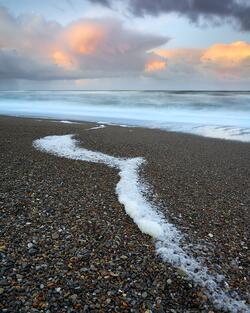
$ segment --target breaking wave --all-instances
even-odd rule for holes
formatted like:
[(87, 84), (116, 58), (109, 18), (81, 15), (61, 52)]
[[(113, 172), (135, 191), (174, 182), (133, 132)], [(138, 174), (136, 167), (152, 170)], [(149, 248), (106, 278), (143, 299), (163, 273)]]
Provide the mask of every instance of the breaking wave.
[(96, 122), (100, 120), (107, 123), (146, 127), (194, 134), (209, 137), (250, 142), (250, 92), (184, 92), (150, 91), (30, 91), (16, 92), (12, 91), (6, 92), (1, 91), (0, 94), (0, 114), (19, 116), (59, 119), (65, 120), (90, 121)]

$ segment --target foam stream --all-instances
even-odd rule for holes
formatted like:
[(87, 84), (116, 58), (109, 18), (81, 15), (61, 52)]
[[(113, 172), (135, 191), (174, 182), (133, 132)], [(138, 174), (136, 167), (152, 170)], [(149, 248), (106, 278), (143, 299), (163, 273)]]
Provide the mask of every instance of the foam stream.
[[(59, 123), (70, 124), (79, 124), (79, 123), (66, 120), (62, 120), (58, 122), (61, 122)], [(57, 122), (56, 120), (55, 122)]]
[(220, 283), (221, 275), (216, 276), (209, 273), (207, 268), (201, 264), (181, 247), (180, 242), (182, 235), (180, 231), (172, 224), (168, 222), (162, 214), (158, 211), (157, 207), (148, 201), (144, 196), (146, 188), (139, 176), (139, 168), (145, 162), (143, 158), (130, 158), (126, 159), (113, 157), (103, 153), (91, 151), (78, 146), (77, 142), (72, 135), (65, 135), (63, 136), (50, 136), (36, 140), (32, 143), (36, 149), (62, 157), (71, 159), (105, 164), (113, 168), (116, 168), (119, 172), (120, 179), (116, 187), (119, 202), (124, 205), (126, 213), (132, 218), (142, 232), (149, 235), (155, 239), (157, 253), (159, 253), (163, 260), (170, 263), (175, 267), (180, 268), (187, 274), (188, 278), (192, 280), (200, 286), (205, 288), (207, 295), (217, 308), (235, 313), (242, 312), (250, 312), (249, 308), (244, 301), (230, 297), (230, 295), (220, 287)]
[(105, 125), (101, 124), (101, 125), (93, 127), (89, 129), (86, 130), (94, 130), (101, 129), (107, 127)]

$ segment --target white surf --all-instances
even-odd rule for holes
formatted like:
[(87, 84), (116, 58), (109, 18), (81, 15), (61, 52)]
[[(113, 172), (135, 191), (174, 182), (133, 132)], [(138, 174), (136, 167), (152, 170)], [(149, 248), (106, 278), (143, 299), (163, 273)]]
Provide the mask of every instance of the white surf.
[(106, 127), (106, 126), (102, 124), (98, 126), (97, 126), (87, 129), (88, 130), (94, 130), (101, 129)]

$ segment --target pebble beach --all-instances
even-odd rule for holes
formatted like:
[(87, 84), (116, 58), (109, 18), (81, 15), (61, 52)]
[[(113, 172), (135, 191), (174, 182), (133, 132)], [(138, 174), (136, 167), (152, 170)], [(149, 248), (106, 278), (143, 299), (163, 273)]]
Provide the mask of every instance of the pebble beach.
[(0, 203), (1, 217), (0, 258), (0, 311), (5, 312), (159, 312), (221, 312), (207, 296), (205, 290), (191, 281), (183, 271), (162, 260), (156, 253), (154, 239), (142, 233), (118, 201), (115, 190), (118, 179), (117, 171), (104, 165), (62, 158), (36, 150), (33, 146), (34, 140), (51, 135), (74, 134), (84, 148), (121, 158), (142, 157), (147, 161), (140, 171), (140, 177), (151, 187), (146, 197), (158, 206), (162, 214), (183, 233), (183, 247), (212, 272), (224, 275), (226, 283), (222, 286), (234, 298), (244, 300), (249, 306), (249, 266), (250, 262), (248, 246), (249, 237), (250, 177), (250, 143), (204, 138), (198, 136), (141, 128), (110, 126), (98, 128), (95, 123), (81, 122), (74, 124), (55, 121), (1, 116), (0, 121)]

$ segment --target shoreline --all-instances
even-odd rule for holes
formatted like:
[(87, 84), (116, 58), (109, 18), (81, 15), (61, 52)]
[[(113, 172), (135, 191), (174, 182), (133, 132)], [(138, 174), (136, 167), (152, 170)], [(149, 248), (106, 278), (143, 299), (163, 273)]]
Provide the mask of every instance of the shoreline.
[[(194, 245), (191, 249), (200, 257), (208, 257), (207, 264), (212, 270), (219, 265), (229, 283), (244, 299), (249, 284), (245, 279), (247, 268), (247, 252), (245, 248), (248, 227), (247, 222), (249, 214), (249, 167), (250, 145), (245, 143), (206, 138), (198, 136), (150, 129), (110, 126), (90, 132), (83, 130), (93, 126), (97, 123), (66, 124), (43, 121), (39, 123), (33, 119), (0, 117), (1, 137), (1, 146), (5, 148), (1, 153), (1, 173), (4, 173), (3, 185), (6, 189), (6, 176), (10, 186), (14, 187), (25, 185), (25, 193), (39, 194), (40, 203), (32, 200), (37, 198), (30, 195), (21, 196), (18, 212), (22, 216), (25, 207), (27, 216), (32, 205), (36, 202), (37, 210), (29, 219), (43, 224), (39, 217), (39, 209), (48, 220), (54, 213), (67, 224), (66, 216), (61, 216), (63, 212), (71, 215), (65, 208), (72, 205), (70, 198), (71, 192), (77, 208), (71, 209), (77, 211), (81, 218), (70, 220), (70, 229), (74, 228), (76, 223), (84, 229), (74, 229), (75, 237), (81, 236), (85, 231), (89, 232), (88, 245), (99, 245), (99, 240), (95, 239), (94, 244), (90, 239), (98, 227), (102, 229), (104, 238), (106, 233), (113, 243), (112, 234), (116, 233), (120, 234), (119, 245), (123, 246), (122, 253), (132, 253), (117, 261), (125, 264), (134, 264), (134, 268), (123, 274), (127, 285), (133, 274), (138, 278), (143, 277), (143, 287), (148, 280), (146, 291), (136, 295), (140, 302), (132, 305), (121, 297), (127, 305), (119, 303), (121, 312), (132, 309), (146, 311), (148, 305), (156, 311), (158, 306), (165, 310), (174, 309), (178, 312), (201, 312), (209, 308), (215, 312), (212, 305), (200, 289), (195, 287), (174, 269), (161, 262), (155, 254), (154, 247), (150, 238), (140, 233), (117, 201), (114, 189), (117, 178), (116, 172), (103, 166), (61, 159), (34, 151), (31, 146), (34, 139), (48, 135), (76, 133), (85, 148), (117, 156), (128, 157), (144, 156), (148, 162), (141, 172), (142, 177), (153, 187), (152, 200), (162, 204), (162, 213), (184, 232), (186, 241)], [(13, 204), (4, 209), (11, 230), (11, 222), (23, 230), (11, 211)], [(1, 208), (11, 195), (15, 203), (17, 196), (8, 186), (1, 201)], [(12, 243), (13, 231), (7, 229), (7, 241), (10, 246), (7, 250), (12, 254), (17, 245)], [(138, 252), (142, 250), (144, 269), (147, 275), (137, 268)], [(98, 273), (94, 270), (86, 271), (86, 276), (96, 275), (102, 271), (105, 264), (97, 263)], [(87, 222), (90, 217), (91, 222), (99, 225), (96, 229), (85, 229), (87, 225), (81, 225), (81, 221)], [(33, 229), (28, 229), (24, 238), (17, 238), (21, 241), (31, 240)], [(78, 198), (82, 194), (85, 206), (92, 209), (88, 212), (83, 211)], [(65, 186), (58, 187), (59, 175), (58, 171), (63, 174)], [(51, 208), (52, 212), (47, 212), (44, 206), (48, 202), (54, 204), (56, 209)], [(63, 198), (56, 200), (58, 188), (63, 188)], [(53, 241), (66, 243), (65, 237), (60, 235)], [(107, 238), (100, 243), (107, 251), (114, 246), (106, 247)], [(50, 182), (42, 180), (44, 170), (49, 177)], [(86, 294), (76, 304), (81, 305), (88, 298)], [(119, 211), (118, 217), (113, 215), (113, 206)], [(57, 237), (53, 231), (46, 229), (50, 234), (50, 238)], [(26, 253), (26, 245), (19, 253), (22, 257)], [(107, 214), (102, 214), (98, 207), (105, 208)], [(74, 245), (80, 250), (79, 242), (70, 242)], [(47, 235), (41, 234), (45, 236), (44, 242), (39, 242), (38, 246), (45, 244)], [(101, 300), (100, 310), (107, 301)], [(174, 298), (168, 298), (171, 293), (177, 294)], [(113, 228), (112, 232), (108, 233), (107, 226)], [(138, 237), (143, 244), (143, 249), (138, 243)], [(117, 265), (111, 265), (107, 267), (118, 269)], [(110, 276), (110, 270), (106, 269), (106, 276)], [(15, 172), (18, 182), (13, 182)], [(129, 294), (135, 287), (127, 288)], [(75, 269), (73, 275), (77, 275), (79, 269)], [(157, 284), (153, 284), (156, 272)], [(33, 182), (28, 178), (31, 170), (31, 175)], [(80, 258), (77, 263), (86, 262)], [(71, 298), (68, 305), (74, 305)], [(90, 257), (87, 262), (91, 269)], [(21, 141), (16, 139), (22, 134)], [(154, 286), (157, 290), (151, 289), (150, 285)], [(123, 232), (118, 227), (120, 222)], [(112, 254), (115, 258), (116, 248)], [(40, 185), (40, 193), (36, 190)], [(30, 264), (33, 260), (28, 257)], [(67, 284), (63, 281), (64, 289)], [(50, 197), (51, 190), (54, 197)], [(151, 266), (155, 269), (151, 273)], [(115, 302), (112, 296), (111, 303)], [(197, 249), (199, 243), (201, 250)], [(138, 285), (135, 290), (140, 289)]]
[[(168, 122), (169, 126), (164, 126), (160, 127), (138, 123), (138, 120), (134, 120), (134, 124), (130, 124), (132, 120), (123, 121), (125, 120), (115, 122), (105, 121), (105, 118), (93, 118), (89, 117), (89, 120), (79, 120), (76, 118), (66, 120), (66, 116), (59, 117), (36, 115), (15, 115), (1, 114), (0, 112), (0, 117), (28, 119), (33, 119), (37, 121), (46, 121), (70, 124), (83, 124), (88, 123), (96, 125), (103, 124), (107, 126), (122, 127), (133, 128), (146, 129), (158, 131), (163, 131), (168, 133), (172, 133), (181, 134), (219, 140), (223, 140), (243, 143), (250, 144), (250, 137), (244, 138), (245, 134), (247, 136), (249, 135), (249, 131), (245, 131), (249, 128), (238, 128), (231, 125), (222, 125), (210, 124), (206, 125), (198, 124), (195, 127), (195, 123), (191, 128), (191, 123)], [(183, 129), (180, 125), (186, 125)], [(185, 128), (188, 124), (190, 128)], [(233, 132), (228, 134), (227, 131)], [(180, 124), (178, 126), (172, 126)], [(207, 133), (212, 132), (208, 135)], [(126, 123), (129, 121), (128, 125)], [(235, 137), (236, 139), (232, 139)]]

